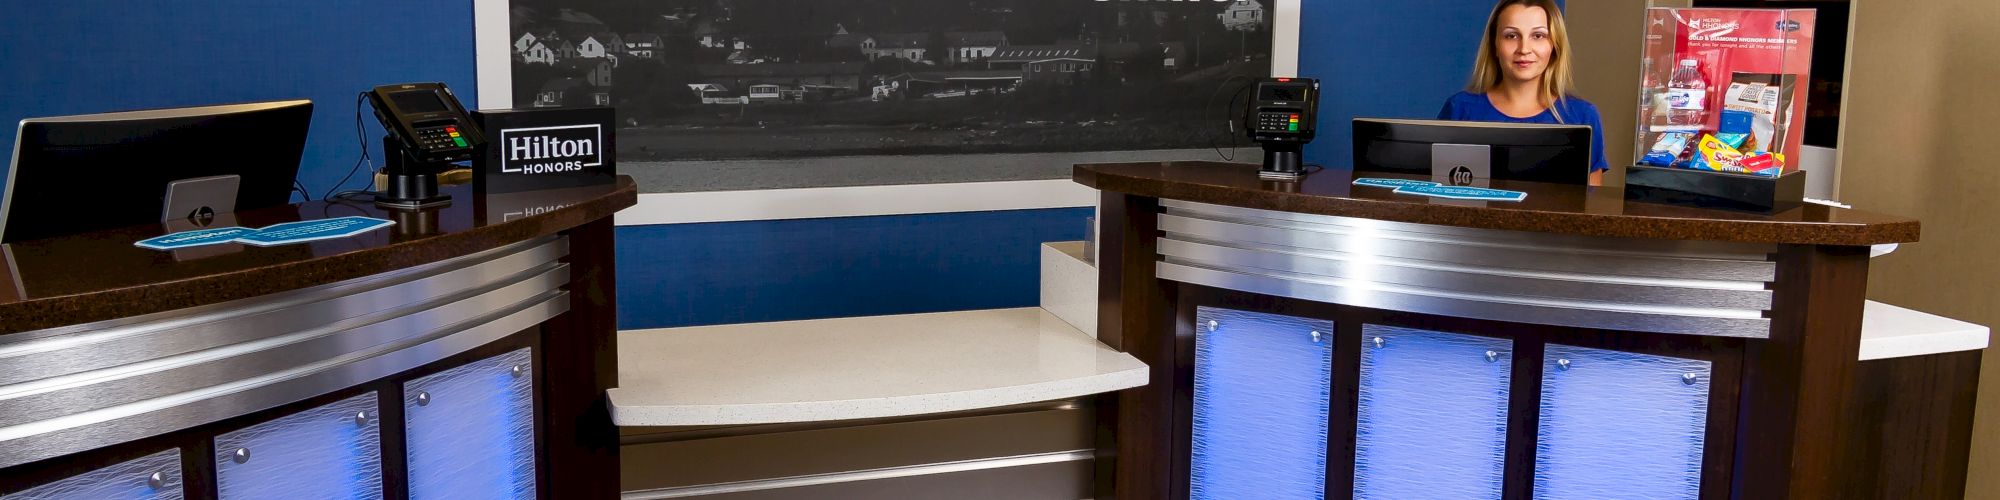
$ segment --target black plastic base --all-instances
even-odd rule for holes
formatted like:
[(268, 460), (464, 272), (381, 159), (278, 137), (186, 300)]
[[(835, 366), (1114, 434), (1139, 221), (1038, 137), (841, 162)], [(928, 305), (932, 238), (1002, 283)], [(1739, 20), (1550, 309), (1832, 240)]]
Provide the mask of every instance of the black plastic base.
[(1300, 178), (1303, 174), (1303, 165), (1301, 152), (1297, 145), (1288, 145), (1266, 144), (1264, 149), (1263, 164), (1259, 173), (1260, 178), (1278, 180), (1294, 180)]
[(374, 202), (377, 206), (401, 209), (417, 209), (449, 205), (451, 201), (450, 196), (438, 192), (437, 176), (433, 174), (392, 174), (387, 175), (387, 185), (385, 190), (377, 195)]
[(1755, 175), (1718, 172), (1689, 169), (1632, 165), (1626, 172), (1625, 196), (1627, 200), (1761, 213), (1776, 213), (1798, 207), (1804, 202), (1805, 173), (1801, 171), (1790, 172), (1775, 178)]
[(421, 162), (411, 157), (398, 141), (389, 136), (384, 136), (383, 143), (387, 163), (383, 171), (386, 177), (386, 186), (375, 198), (375, 205), (386, 208), (410, 210), (450, 205), (450, 195), (439, 194), (437, 174), (451, 168), (450, 164)]

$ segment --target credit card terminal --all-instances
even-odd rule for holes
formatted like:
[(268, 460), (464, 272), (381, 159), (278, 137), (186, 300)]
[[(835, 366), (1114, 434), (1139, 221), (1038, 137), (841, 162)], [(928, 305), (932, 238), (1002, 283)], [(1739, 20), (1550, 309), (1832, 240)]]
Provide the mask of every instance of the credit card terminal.
[(483, 143), (483, 136), (466, 111), (448, 88), (441, 83), (405, 83), (377, 86), (368, 92), (367, 96), (376, 117), (411, 160), (424, 165), (471, 160)]
[(1244, 127), (1250, 139), (1261, 144), (1265, 153), (1263, 168), (1260, 172), (1260, 177), (1283, 180), (1297, 179), (1302, 173), (1301, 147), (1315, 138), (1319, 96), (1319, 82), (1315, 79), (1290, 77), (1266, 78), (1256, 83), (1252, 99), (1244, 119)]

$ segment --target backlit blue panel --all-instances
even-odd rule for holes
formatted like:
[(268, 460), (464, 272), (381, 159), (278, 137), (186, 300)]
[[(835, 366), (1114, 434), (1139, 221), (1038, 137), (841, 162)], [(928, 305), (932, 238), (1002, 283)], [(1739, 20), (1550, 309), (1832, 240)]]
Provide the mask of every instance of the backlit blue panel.
[(494, 499), (535, 497), (534, 419), (531, 350), (523, 349), (421, 378), (405, 383), (404, 400), (411, 498), (415, 500), (469, 498)]
[(176, 500), (183, 498), (180, 450), (176, 448), (39, 486), (15, 494), (0, 495), (0, 500)]
[(1311, 499), (1324, 497), (1333, 322), (1204, 307), (1197, 309), (1194, 401), (1191, 461), (1191, 496), (1195, 499)]
[(1363, 328), (1354, 491), (1355, 499), (1468, 499), (1499, 498), (1502, 492), (1510, 375), (1509, 340), (1372, 325)]
[(219, 493), (222, 499), (266, 499), (289, 498), (340, 499), (377, 499), (383, 496), (381, 456), (376, 394), (372, 392), (218, 436), (214, 441)]
[(1534, 492), (1537, 499), (1596, 499), (1609, 498), (1698, 499), (1710, 380), (1711, 362), (1550, 344), (1545, 357)]

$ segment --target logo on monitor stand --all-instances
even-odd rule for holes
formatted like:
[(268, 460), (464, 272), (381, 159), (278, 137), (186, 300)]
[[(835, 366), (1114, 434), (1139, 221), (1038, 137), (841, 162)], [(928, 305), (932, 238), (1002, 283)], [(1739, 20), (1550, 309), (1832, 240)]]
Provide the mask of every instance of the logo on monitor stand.
[(501, 172), (526, 174), (530, 175), (579, 171), (589, 167), (597, 167), (603, 164), (603, 136), (601, 124), (511, 129), (500, 130), (498, 147), (502, 147)]
[(207, 227), (213, 224), (216, 217), (216, 213), (211, 206), (203, 206), (190, 212), (185, 218), (189, 222), (193, 224), (197, 227)]
[(1452, 168), (1449, 173), (1448, 178), (1452, 185), (1461, 186), (1469, 186), (1473, 184), (1474, 180), (1474, 173), (1469, 167), (1461, 165)]

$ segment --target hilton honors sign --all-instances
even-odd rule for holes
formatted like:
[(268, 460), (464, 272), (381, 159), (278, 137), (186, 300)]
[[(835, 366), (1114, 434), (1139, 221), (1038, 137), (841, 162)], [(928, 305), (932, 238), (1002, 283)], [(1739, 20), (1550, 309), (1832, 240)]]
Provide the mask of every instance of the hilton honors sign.
[(615, 130), (613, 108), (557, 108), (478, 111), (476, 118), (490, 142), (475, 168), (475, 190), (481, 193), (501, 193), (612, 184), (615, 180)]

